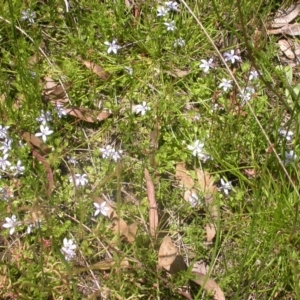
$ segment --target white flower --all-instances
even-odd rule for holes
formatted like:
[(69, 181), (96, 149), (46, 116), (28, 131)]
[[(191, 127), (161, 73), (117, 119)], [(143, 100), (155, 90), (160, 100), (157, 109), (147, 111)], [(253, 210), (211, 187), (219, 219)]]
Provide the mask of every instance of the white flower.
[(225, 194), (228, 195), (230, 190), (232, 190), (232, 186), (230, 181), (228, 182), (224, 181), (221, 177), (220, 182), (221, 180), (221, 188), (220, 186), (219, 190), (224, 191)]
[[(85, 174), (74, 174), (75, 186), (83, 186), (87, 184), (88, 182), (87, 175)], [(72, 184), (73, 181), (73, 177), (71, 176), (70, 175), (69, 179)]]
[(144, 100), (142, 103), (143, 104), (136, 105), (134, 108), (135, 113), (140, 114), (143, 116), (144, 116), (147, 111), (151, 109), (150, 108)]
[(63, 118), (61, 117), (67, 115), (67, 113), (65, 109), (64, 110), (64, 105), (58, 103), (57, 105), (56, 103), (56, 111), (59, 118)]
[(119, 158), (120, 159), (123, 152), (122, 150), (115, 150), (112, 146), (108, 145), (104, 148), (100, 148), (100, 150), (102, 153), (102, 157), (105, 159), (112, 159), (116, 162)]
[(13, 216), (11, 218), (7, 217), (5, 219), (6, 223), (5, 223), (1, 226), (5, 228), (10, 228), (10, 231), (9, 232), (11, 236), (15, 231), (15, 227), (19, 226), (20, 222), (18, 222), (15, 215), (11, 215)]
[(192, 191), (190, 194), (189, 198), (188, 196), (188, 201), (189, 201), (192, 207), (194, 207), (199, 203), (199, 199), (197, 194), (196, 193)]
[(36, 19), (36, 14), (35, 12), (31, 12), (31, 10), (29, 9), (26, 10), (21, 12), (22, 15), (21, 20), (24, 21), (22, 20), (27, 20), (31, 23), (32, 23), (36, 22), (34, 20), (35, 17)]
[(49, 111), (45, 112), (42, 111), (39, 117), (35, 119), (37, 120), (35, 121), (37, 121), (43, 124), (44, 125), (46, 125), (47, 121), (52, 121), (51, 113)]
[(73, 157), (67, 156), (68, 160), (69, 163), (75, 165), (79, 162)]
[(218, 87), (223, 89), (224, 92), (228, 92), (226, 91), (232, 88), (232, 81), (230, 80), (224, 79), (224, 78), (220, 81), (222, 81), (219, 85)]
[(6, 167), (10, 167), (11, 165), (11, 163), (7, 160), (8, 154), (4, 154), (3, 157), (0, 157), (0, 167), (4, 172), (6, 169)]
[(176, 27), (174, 23), (176, 22), (172, 21), (170, 22), (166, 22), (163, 24), (167, 27), (167, 31), (173, 31), (177, 28)]
[(237, 61), (241, 61), (241, 60), (240, 56), (236, 55), (235, 56), (234, 50), (231, 50), (229, 54), (229, 52), (225, 52), (223, 55), (226, 62), (229, 61), (231, 61), (232, 64), (234, 64), (236, 60)]
[(66, 260), (69, 261), (73, 259), (76, 255), (75, 251), (77, 247), (73, 240), (71, 239), (64, 238), (63, 241), (63, 247), (61, 249), (62, 254), (64, 254)]
[(120, 159), (123, 152), (122, 150), (116, 150), (112, 152), (111, 157), (116, 163), (119, 159)]
[(162, 17), (166, 16), (169, 10), (163, 6), (159, 6), (157, 9), (157, 17)]
[(117, 40), (115, 38), (111, 43), (106, 41), (104, 44), (108, 46), (107, 54), (108, 52), (108, 54), (112, 53), (117, 54), (118, 51), (121, 47), (117, 44)]
[(96, 216), (100, 213), (104, 216), (108, 216), (108, 213), (110, 209), (106, 204), (107, 204), (106, 201), (105, 201), (100, 204), (95, 202), (94, 205), (96, 209), (96, 212), (95, 210), (94, 216)]
[(192, 150), (193, 156), (197, 156), (201, 159), (202, 156), (203, 158), (204, 152), (203, 154), (204, 143), (200, 143), (200, 141), (198, 140), (196, 140), (193, 145), (188, 145), (187, 147), (191, 152)]
[(40, 126), (40, 132), (35, 134), (35, 136), (39, 137), (40, 136), (41, 136), (43, 141), (46, 142), (47, 136), (48, 135), (52, 134), (53, 132), (54, 131), (50, 130), (48, 126), (44, 126), (43, 124), (41, 125)]
[(291, 141), (293, 137), (294, 133), (292, 131), (280, 130), (279, 129), (279, 134), (283, 137), (288, 141)]
[(2, 143), (1, 148), (0, 146), (0, 150), (2, 150), (3, 154), (4, 154), (10, 151), (11, 150), (11, 146), (12, 140), (10, 139), (5, 139)]
[(14, 170), (14, 174), (13, 175), (23, 174), (25, 169), (25, 167), (23, 166), (21, 161), (19, 160), (18, 159), (17, 164), (16, 166), (11, 166), (10, 168), (13, 172)]
[(259, 77), (260, 73), (259, 72), (255, 70), (251, 70), (250, 73), (249, 77), (249, 81), (255, 80)]
[(173, 43), (174, 48), (180, 47), (184, 47), (185, 45), (185, 40), (180, 37), (181, 38), (179, 38), (174, 41), (174, 45)]
[(124, 68), (127, 73), (131, 76), (133, 75), (133, 69), (130, 67), (126, 67)]
[(291, 163), (297, 159), (297, 155), (295, 154), (293, 150), (290, 150), (288, 153), (286, 150), (285, 154), (284, 163), (286, 165), (290, 163)]
[(0, 125), (0, 139), (7, 139), (7, 134), (8, 136), (7, 130), (11, 127), (7, 126), (4, 126)]
[(34, 222), (36, 223), (30, 223), (27, 228), (26, 233), (29, 234), (31, 233), (34, 228), (40, 228), (41, 224), (41, 220), (37, 220), (37, 221)]
[(168, 11), (173, 11), (171, 10), (175, 11), (178, 11), (178, 3), (175, 1), (167, 1), (166, 0), (165, 5)]
[(241, 97), (241, 104), (243, 105), (247, 104), (245, 103), (249, 101), (252, 99), (252, 95), (255, 93), (255, 89), (252, 87), (247, 87), (242, 89), (240, 94), (239, 95), (240, 99)]
[(213, 68), (213, 63), (212, 65), (213, 60), (211, 57), (208, 61), (203, 59), (201, 59), (201, 63), (202, 62), (199, 66), (205, 73), (208, 73), (210, 68)]

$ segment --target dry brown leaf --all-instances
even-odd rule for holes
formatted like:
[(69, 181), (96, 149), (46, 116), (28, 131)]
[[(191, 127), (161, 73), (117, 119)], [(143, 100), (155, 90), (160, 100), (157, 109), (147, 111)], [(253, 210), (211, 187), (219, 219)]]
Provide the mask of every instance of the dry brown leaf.
[(214, 224), (212, 223), (208, 224), (206, 224), (206, 230), (207, 238), (207, 242), (210, 242), (208, 243), (212, 242), (216, 234), (216, 228)]
[(169, 236), (165, 236), (163, 240), (159, 249), (158, 256), (158, 267), (168, 268), (175, 260), (177, 255), (177, 249), (173, 243), (171, 237)]
[(209, 266), (202, 260), (198, 261), (196, 261), (193, 265), (192, 272), (196, 272), (206, 275), (209, 269)]
[(296, 24), (288, 24), (278, 29), (275, 29), (267, 30), (268, 35), (269, 34), (285, 34), (289, 35), (294, 36), (300, 35), (300, 24), (298, 23), (294, 23)]
[(186, 271), (187, 269), (187, 267), (184, 261), (184, 259), (182, 255), (176, 255), (175, 259), (174, 260), (171, 264), (170, 266), (167, 266), (163, 268), (171, 274), (176, 274), (181, 271)]
[(208, 292), (212, 294), (214, 298), (214, 300), (225, 300), (225, 296), (223, 292), (216, 282), (213, 279), (207, 278), (207, 276), (201, 273), (197, 272), (192, 272), (196, 277), (195, 279), (191, 279), (192, 281), (201, 286)]
[(214, 181), (213, 177), (210, 176), (209, 173), (199, 169), (194, 170), (196, 171), (198, 181), (201, 191), (205, 193), (211, 193), (211, 194), (215, 193), (217, 189), (215, 185), (214, 186)]
[[(217, 222), (217, 221), (219, 217), (218, 208), (215, 202), (215, 198), (214, 196), (218, 188), (214, 185), (214, 181), (212, 177), (206, 172), (202, 170), (196, 168), (196, 172), (200, 189), (204, 192), (205, 196), (205, 200), (209, 215), (212, 219), (213, 221)], [(214, 224), (210, 223), (206, 225), (207, 241), (208, 242), (212, 242), (212, 241), (216, 234), (216, 228)]]
[(280, 49), (286, 56), (288, 58), (292, 60), (296, 59), (295, 58), (295, 54), (293, 50), (292, 51), (292, 47), (288, 41), (284, 39), (282, 39), (278, 41), (278, 46), (279, 44)]
[(300, 4), (299, 2), (293, 4), (288, 8), (284, 10), (280, 9), (280, 10), (276, 12), (275, 17), (271, 25), (274, 28), (282, 27), (289, 23), (295, 19), (299, 13), (300, 9)]
[(21, 136), (24, 141), (28, 144), (31, 149), (33, 146), (41, 150), (41, 151), (43, 155), (51, 153), (51, 148), (46, 145), (41, 139), (32, 134), (28, 132), (23, 132)]
[(107, 119), (111, 114), (110, 112), (106, 111), (99, 112), (99, 111), (83, 108), (78, 108), (72, 107), (74, 108), (66, 108), (64, 109), (66, 113), (79, 119), (86, 122), (93, 123)]
[(189, 70), (181, 70), (176, 68), (171, 71), (167, 71), (165, 72), (175, 78), (181, 78), (186, 76), (192, 72)]
[(68, 89), (70, 85), (69, 83), (64, 83), (64, 86), (63, 86), (59, 83), (53, 80), (52, 78), (48, 77), (44, 77), (45, 85), (44, 83), (43, 90), (43, 94), (42, 92), (43, 100), (45, 101), (49, 101), (53, 99), (63, 99), (67, 97), (66, 93), (66, 89)]
[(157, 202), (156, 202), (154, 186), (153, 182), (147, 169), (144, 169), (144, 174), (146, 182), (147, 190), (147, 194), (149, 206), (149, 221), (150, 233), (152, 237), (156, 237), (156, 232), (158, 225), (158, 219)]
[(194, 186), (194, 181), (190, 175), (188, 170), (186, 168), (186, 164), (183, 162), (181, 162), (176, 165), (175, 174), (176, 179), (179, 181), (179, 185), (185, 188), (190, 189)]
[(110, 73), (106, 71), (100, 66), (89, 61), (82, 61), (83, 64), (95, 74), (100, 78), (104, 80), (108, 79), (110, 75)]

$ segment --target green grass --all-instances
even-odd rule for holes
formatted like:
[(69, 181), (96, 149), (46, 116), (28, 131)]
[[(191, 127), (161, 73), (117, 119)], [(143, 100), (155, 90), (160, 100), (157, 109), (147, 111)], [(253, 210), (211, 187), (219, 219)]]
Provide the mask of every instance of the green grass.
[[(296, 85), (297, 71), (280, 68), (275, 37), (255, 39), (255, 28), (263, 26), (280, 5), (275, 1), (239, 1), (187, 1), (190, 8), (201, 22), (220, 52), (239, 51), (243, 62), (228, 65), (241, 89), (253, 84), (247, 78), (254, 65), (263, 74), (253, 83), (255, 91), (247, 105), (241, 105), (240, 92), (235, 84), (227, 93), (219, 87), (222, 78), (233, 80), (215, 49), (183, 3), (179, 4), (180, 12), (170, 12), (166, 18), (157, 16), (157, 3), (153, 1), (138, 2), (139, 16), (134, 18), (132, 8), (126, 6), (124, 1), (70, 1), (70, 12), (66, 12), (65, 1), (5, 1), (0, 8), (0, 117), (2, 126), (9, 126), (8, 135), (12, 142), (7, 158), (13, 167), (20, 160), (25, 169), (23, 174), (16, 174), (7, 166), (1, 173), (1, 199), (0, 204), (1, 240), (0, 299), (185, 299), (181, 292), (183, 287), (188, 288), (192, 299), (214, 299), (200, 286), (192, 283), (192, 264), (204, 260), (212, 277), (229, 299), (279, 299), (296, 299), (300, 298), (299, 277), (299, 163), (297, 159), (286, 165), (282, 165), (286, 151), (292, 150), (299, 156), (299, 110)], [(195, 208), (184, 199), (184, 189), (179, 186), (175, 173), (176, 164), (184, 162), (196, 182), (194, 168), (200, 168), (212, 175), (218, 188), (221, 178), (231, 182), (232, 188), (228, 196), (219, 188), (214, 195), (220, 218), (213, 219), (203, 201), (203, 191), (199, 185), (194, 185), (200, 202)], [(170, 235), (188, 267), (187, 271), (171, 275), (157, 267), (159, 247), (165, 235)], [(128, 224), (136, 224), (137, 232), (132, 241), (112, 229), (112, 219), (102, 215), (94, 216), (96, 196), (111, 205), (118, 216)], [(53, 104), (60, 100), (66, 108), (77, 108), (111, 112), (111, 116), (103, 121), (87, 122), (71, 115), (59, 116)], [(149, 169), (154, 185), (160, 223), (156, 237), (151, 237), (149, 229), (149, 209), (144, 171)], [(36, 134), (40, 129), (39, 117), (42, 112), (50, 112), (52, 120), (46, 123), (53, 132), (41, 147), (26, 141), (24, 133)], [(187, 148), (197, 140), (202, 141), (209, 159), (202, 161)], [(61, 250), (64, 238), (72, 239), (77, 247), (71, 260), (67, 261)], [(123, 152), (119, 161), (103, 158), (101, 149), (109, 145)], [(83, 61), (93, 62), (109, 73), (106, 79), (100, 78), (84, 65)], [(215, 222), (218, 233), (211, 244), (206, 242), (205, 224)], [(13, 234), (1, 226), (13, 215), (20, 221)], [(201, 59), (213, 58), (215, 67), (206, 74), (200, 67)], [(105, 42), (114, 40), (121, 46), (117, 54), (107, 53)], [(62, 88), (57, 94), (45, 90), (47, 77)], [(83, 186), (74, 186), (75, 174), (85, 174), (89, 182)], [(135, 106), (144, 102), (151, 108), (143, 116), (134, 112)], [(37, 13), (33, 22), (21, 19), (23, 10)], [(278, 133), (280, 129), (294, 131), (292, 140), (288, 141)], [(167, 31), (164, 22), (175, 21), (176, 31)], [(181, 38), (185, 41), (184, 47), (174, 47), (174, 41)], [(36, 224), (40, 219), (40, 226), (33, 227), (30, 234), (25, 233), (29, 224)], [(69, 157), (76, 159), (77, 165), (70, 162)], [(129, 74), (126, 68), (132, 68), (133, 74)], [(272, 142), (271, 149), (266, 137)]]

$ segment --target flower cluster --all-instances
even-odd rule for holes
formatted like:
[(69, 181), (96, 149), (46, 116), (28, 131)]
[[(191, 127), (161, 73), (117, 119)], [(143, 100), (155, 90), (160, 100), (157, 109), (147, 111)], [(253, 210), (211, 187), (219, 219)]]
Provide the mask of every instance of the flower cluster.
[(120, 159), (123, 152), (122, 150), (116, 150), (110, 145), (108, 145), (104, 148), (100, 148), (100, 152), (102, 153), (102, 157), (105, 159), (111, 159), (115, 161), (115, 162), (119, 160)]
[(12, 143), (13, 141), (9, 136), (8, 132), (9, 126), (4, 126), (0, 125), (0, 150), (2, 151), (2, 155), (0, 157), (0, 169), (6, 173), (8, 168), (11, 171), (13, 176), (16, 176), (24, 173), (25, 168), (20, 160), (18, 160), (16, 165), (15, 166), (11, 164), (11, 163), (8, 159), (10, 152), (12, 148)]
[(66, 260), (68, 261), (72, 260), (76, 256), (76, 252), (75, 251), (77, 247), (73, 240), (71, 239), (64, 238), (63, 241), (63, 245), (61, 249), (61, 253), (64, 255)]

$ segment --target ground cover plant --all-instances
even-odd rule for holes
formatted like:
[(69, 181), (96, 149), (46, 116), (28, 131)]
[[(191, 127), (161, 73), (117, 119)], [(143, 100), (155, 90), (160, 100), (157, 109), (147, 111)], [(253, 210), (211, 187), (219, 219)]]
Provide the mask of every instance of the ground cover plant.
[(1, 66), (0, 107), (0, 227), (0, 291), (1, 299), (300, 299), (299, 274), (299, 102), (297, 37), (299, 5), (286, 2), (257, 0), (193, 1), (98, 1), (94, 0), (28, 1), (4, 1), (0, 8), (0, 62)]

